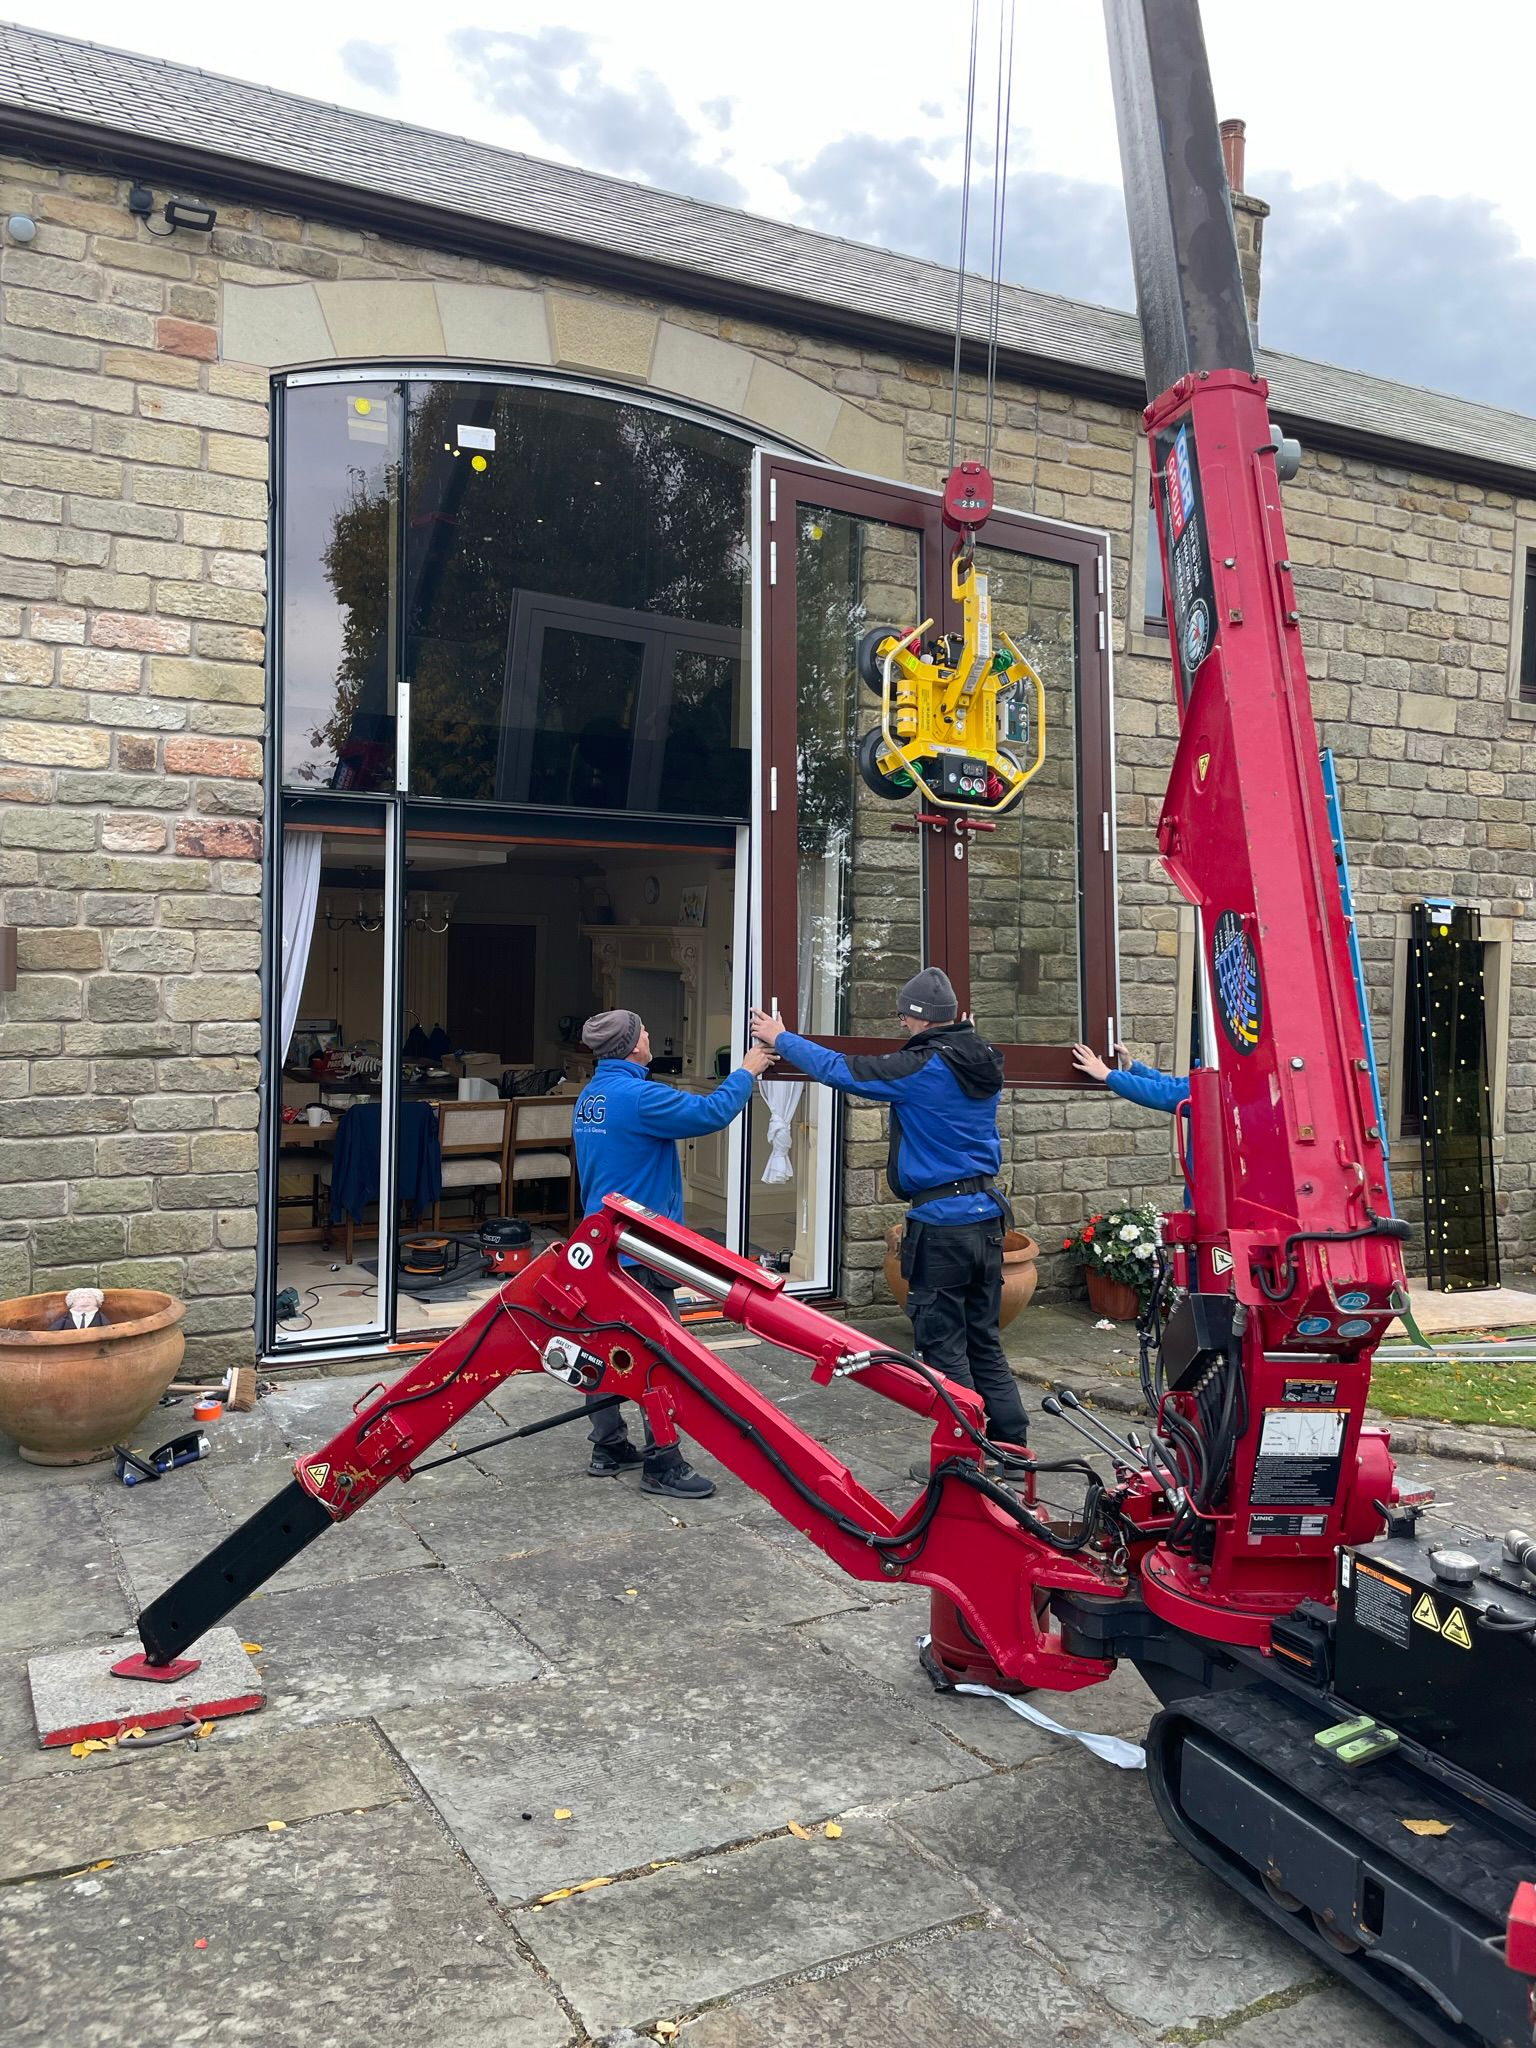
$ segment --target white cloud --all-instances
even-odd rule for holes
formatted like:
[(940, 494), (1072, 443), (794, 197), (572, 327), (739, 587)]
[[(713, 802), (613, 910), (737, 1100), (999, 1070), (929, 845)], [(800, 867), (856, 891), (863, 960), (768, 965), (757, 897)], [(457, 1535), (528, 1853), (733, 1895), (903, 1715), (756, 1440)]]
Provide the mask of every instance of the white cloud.
[(348, 76), (366, 88), (390, 96), (398, 94), (400, 84), (399, 71), (393, 47), (361, 39), (352, 39), (342, 45), (339, 52), (341, 62)]

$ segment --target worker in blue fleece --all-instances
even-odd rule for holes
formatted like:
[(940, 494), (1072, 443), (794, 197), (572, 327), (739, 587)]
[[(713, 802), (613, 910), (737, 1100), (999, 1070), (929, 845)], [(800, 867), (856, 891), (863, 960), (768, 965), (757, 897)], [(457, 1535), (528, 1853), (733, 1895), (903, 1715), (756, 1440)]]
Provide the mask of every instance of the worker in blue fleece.
[(1073, 1061), (1079, 1072), (1092, 1079), (1103, 1082), (1111, 1092), (1134, 1103), (1172, 1115), (1189, 1097), (1189, 1076), (1171, 1075), (1132, 1059), (1123, 1043), (1115, 1044), (1116, 1065), (1112, 1066), (1085, 1044), (1079, 1043), (1072, 1048)]
[[(836, 1090), (890, 1105), (890, 1140), (886, 1176), (894, 1194), (909, 1205), (901, 1258), (916, 1349), (925, 1362), (982, 1396), (989, 1437), (1003, 1444), (1024, 1445), (1028, 1420), (999, 1336), (1004, 1234), (1013, 1217), (995, 1179), (1002, 1163), (997, 1118), (1003, 1075), (1002, 1056), (959, 1016), (955, 990), (943, 971), (927, 967), (906, 983), (898, 999), (898, 1021), (910, 1043), (890, 1054), (844, 1056), (785, 1029), (776, 1018), (754, 1011), (752, 1034), (815, 1080)], [(988, 1465), (995, 1476), (1018, 1477), (1023, 1462), (1005, 1457)]]
[[(1126, 1047), (1118, 1041), (1113, 1048), (1116, 1063), (1113, 1067), (1084, 1043), (1072, 1047), (1073, 1061), (1079, 1072), (1091, 1079), (1102, 1081), (1112, 1093), (1136, 1104), (1171, 1115), (1179, 1114), (1190, 1099), (1189, 1076), (1172, 1075), (1132, 1059)], [(1183, 1135), (1187, 1142), (1189, 1112), (1186, 1105), (1182, 1110), (1186, 1121)], [(1186, 1175), (1187, 1201), (1193, 1198)]]
[[(584, 1215), (599, 1211), (607, 1194), (619, 1194), (675, 1222), (685, 1220), (678, 1141), (721, 1130), (747, 1107), (756, 1078), (772, 1064), (771, 1056), (754, 1047), (740, 1066), (707, 1095), (690, 1094), (650, 1081), (648, 1072), (652, 1054), (648, 1033), (637, 1012), (613, 1009), (586, 1020), (581, 1037), (597, 1062), (592, 1078), (576, 1101), (573, 1128)], [(641, 1490), (683, 1499), (705, 1499), (716, 1491), (712, 1482), (688, 1466), (676, 1446), (656, 1447), (647, 1423), (644, 1452), (630, 1442), (621, 1406), (600, 1408), (592, 1418), (590, 1475), (602, 1477), (641, 1466)], [(659, 1299), (676, 1320), (675, 1282), (627, 1258), (623, 1263), (630, 1276)]]

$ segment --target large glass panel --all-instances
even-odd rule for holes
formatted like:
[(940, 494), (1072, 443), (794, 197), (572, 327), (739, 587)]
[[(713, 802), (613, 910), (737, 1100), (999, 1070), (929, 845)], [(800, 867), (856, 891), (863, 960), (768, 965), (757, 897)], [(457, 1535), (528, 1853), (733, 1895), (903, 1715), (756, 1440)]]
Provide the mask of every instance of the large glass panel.
[(878, 719), (878, 704), (854, 669), (859, 640), (874, 626), (909, 628), (920, 620), (919, 534), (831, 509), (797, 506), (798, 975), (800, 1028), (815, 1036), (896, 1037), (895, 1008), (900, 985), (923, 963), (921, 844), (917, 835), (892, 831), (910, 812), (874, 795), (859, 777), (855, 758), (859, 739)]
[[(411, 385), (406, 520), (406, 673), (412, 684), (411, 786), (415, 795), (746, 816), (749, 756), (741, 696), (749, 450), (744, 443), (666, 414), (556, 390), (446, 382)], [(710, 660), (677, 677), (674, 645), (694, 627)], [(675, 765), (669, 722), (680, 713), (689, 759)], [(531, 745), (504, 747), (502, 731), (533, 736)], [(531, 798), (534, 779), (549, 793)]]
[(281, 775), (289, 788), (383, 790), (394, 782), (394, 624), (402, 409), (396, 386), (371, 382), (289, 388), (283, 399), (279, 539), (281, 580), (280, 657), (282, 684)]
[(285, 823), (277, 893), (282, 936), (276, 1049), (279, 1068), (274, 1230), (276, 1283), (275, 1341), (281, 1346), (345, 1332), (382, 1331), (388, 1303), (379, 1292), (380, 1217), (388, 1218), (386, 1118), (394, 1114), (386, 1062), (389, 1039), (384, 1020), (393, 972), (386, 837), (382, 826), (323, 831), (298, 818)]
[(1081, 1035), (1081, 922), (1078, 854), (1077, 609), (1074, 567), (989, 546), (977, 549), (977, 569), (989, 577), (994, 636), (1004, 631), (1041, 676), (1046, 698), (1046, 759), (1015, 809), (998, 822), (996, 833), (974, 835), (969, 852), (972, 1010), (978, 1032), (995, 1043), (1068, 1045)]

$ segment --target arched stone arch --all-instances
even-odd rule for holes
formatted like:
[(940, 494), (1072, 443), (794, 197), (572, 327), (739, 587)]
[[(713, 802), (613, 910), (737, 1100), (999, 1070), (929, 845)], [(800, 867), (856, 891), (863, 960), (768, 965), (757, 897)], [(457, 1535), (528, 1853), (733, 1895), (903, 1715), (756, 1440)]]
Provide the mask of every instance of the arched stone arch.
[(900, 426), (877, 419), (845, 398), (740, 344), (706, 335), (656, 312), (576, 291), (456, 282), (371, 279), (333, 282), (225, 286), (221, 340), (226, 359), (278, 370), (357, 360), (451, 360), (500, 367), (558, 368), (591, 374), (692, 403), (858, 470), (897, 478), (903, 471), (903, 440)]

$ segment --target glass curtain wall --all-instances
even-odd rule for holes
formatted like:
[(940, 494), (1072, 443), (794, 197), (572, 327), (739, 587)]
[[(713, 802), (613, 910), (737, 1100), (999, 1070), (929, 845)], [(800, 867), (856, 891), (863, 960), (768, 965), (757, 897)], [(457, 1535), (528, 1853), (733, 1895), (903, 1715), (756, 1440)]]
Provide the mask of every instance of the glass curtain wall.
[[(706, 820), (735, 828), (748, 818), (751, 749), (747, 577), (750, 444), (659, 410), (559, 388), (446, 377), (357, 376), (292, 384), (281, 395), (277, 558), (278, 802), (272, 874), (274, 1015), (269, 1026), (265, 1329), (277, 1344), (321, 1344), (333, 1334), (410, 1334), (420, 1314), (395, 1303), (393, 1240), (407, 1188), (406, 1145), (428, 1108), (442, 1148), (442, 1108), (473, 1075), (453, 1056), (488, 1036), (462, 958), (471, 916), (445, 897), (463, 896), (486, 929), (526, 930), (527, 865), (473, 863), (472, 881), (441, 882), (425, 840), (403, 841), (405, 802), (454, 818), (496, 812), (514, 834), (532, 813), (549, 844), (584, 845), (583, 818)], [(661, 872), (661, 908), (642, 900), (635, 912), (669, 972), (675, 953), (692, 970), (699, 918), (731, 920), (726, 879)], [(448, 1115), (453, 1184), (471, 1191), (497, 1147), (470, 1112)], [(490, 1054), (522, 1055), (514, 1023), (534, 997), (517, 985), (538, 969), (506, 955)], [(680, 1085), (706, 1084), (734, 1000), (715, 976), (708, 1033)], [(720, 1228), (727, 1176), (724, 1159), (694, 1162), (699, 1217)], [(464, 1025), (451, 1050), (429, 1050), (455, 995), (441, 975), (458, 972)]]

